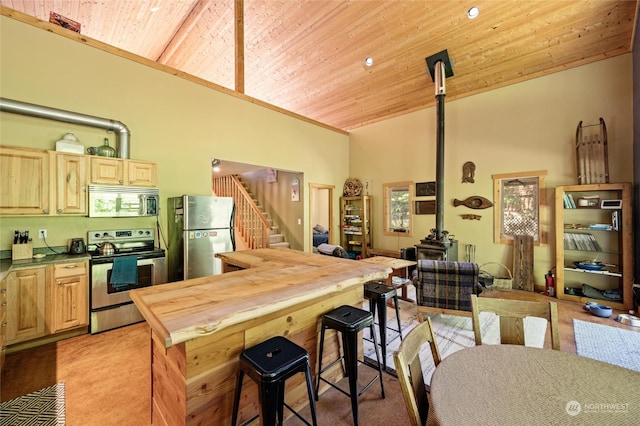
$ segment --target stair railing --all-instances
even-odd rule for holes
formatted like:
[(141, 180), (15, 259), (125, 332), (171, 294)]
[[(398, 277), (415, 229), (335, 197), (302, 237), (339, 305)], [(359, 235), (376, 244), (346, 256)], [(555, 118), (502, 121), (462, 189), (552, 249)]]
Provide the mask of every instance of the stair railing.
[(250, 249), (269, 248), (269, 240), (268, 236), (271, 226), (265, 216), (259, 209), (249, 193), (236, 176), (232, 175), (217, 177), (212, 180), (212, 184), (213, 192), (218, 196), (233, 197), (236, 205), (235, 224), (236, 230), (246, 243)]

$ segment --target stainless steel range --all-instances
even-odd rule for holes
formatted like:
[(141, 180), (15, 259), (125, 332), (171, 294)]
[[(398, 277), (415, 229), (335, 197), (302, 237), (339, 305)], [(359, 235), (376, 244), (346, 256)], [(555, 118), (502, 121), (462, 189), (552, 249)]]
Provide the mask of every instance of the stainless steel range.
[[(150, 228), (136, 229), (98, 230), (88, 232), (88, 241), (87, 250), (91, 254), (90, 269), (91, 292), (90, 299), (90, 330), (92, 334), (143, 321), (143, 318), (129, 297), (129, 290), (160, 284), (167, 282), (167, 274), (165, 261), (165, 251), (155, 247), (155, 241), (154, 230)], [(129, 273), (135, 283), (129, 284), (115, 281), (112, 276), (115, 262), (119, 264), (118, 268), (125, 268), (124, 274)], [(119, 270), (116, 275), (122, 275), (123, 270)], [(104, 243), (109, 243), (113, 245), (113, 249), (109, 245)], [(133, 270), (126, 271), (127, 266)]]

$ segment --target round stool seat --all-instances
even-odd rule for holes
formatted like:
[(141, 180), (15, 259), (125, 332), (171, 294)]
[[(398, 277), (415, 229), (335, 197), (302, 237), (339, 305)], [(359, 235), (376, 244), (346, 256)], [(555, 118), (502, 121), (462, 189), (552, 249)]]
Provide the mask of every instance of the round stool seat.
[(347, 332), (358, 332), (369, 326), (373, 323), (373, 318), (370, 312), (347, 305), (343, 305), (323, 315), (323, 323), (329, 328)]
[(270, 382), (285, 379), (294, 374), (300, 371), (300, 365), (304, 366), (309, 359), (307, 351), (303, 348), (281, 336), (276, 336), (250, 348), (243, 351), (240, 355), (241, 368), (245, 369), (247, 374), (255, 381)]

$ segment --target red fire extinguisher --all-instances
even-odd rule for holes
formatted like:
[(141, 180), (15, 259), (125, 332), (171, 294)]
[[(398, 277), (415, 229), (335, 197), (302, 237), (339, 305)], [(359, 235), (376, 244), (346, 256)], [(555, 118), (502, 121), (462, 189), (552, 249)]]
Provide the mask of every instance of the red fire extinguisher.
[(549, 270), (547, 274), (545, 276), (545, 291), (548, 296), (554, 297), (555, 295), (555, 283), (553, 274), (551, 270)]

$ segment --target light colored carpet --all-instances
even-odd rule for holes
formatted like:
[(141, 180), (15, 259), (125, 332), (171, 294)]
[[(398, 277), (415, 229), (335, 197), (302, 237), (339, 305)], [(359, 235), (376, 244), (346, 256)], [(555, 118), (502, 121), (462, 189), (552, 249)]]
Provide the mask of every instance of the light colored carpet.
[(640, 372), (640, 332), (594, 323), (574, 319), (573, 323), (577, 354), (586, 357), (616, 365), (632, 370)]
[[(471, 318), (459, 316), (437, 314), (430, 316), (436, 337), (437, 343), (442, 359), (455, 352), (475, 345), (475, 340)], [(387, 345), (386, 363), (388, 372), (395, 375), (395, 367), (393, 359), (393, 354), (399, 347), (401, 343), (399, 333), (389, 328), (397, 328), (395, 310), (388, 307), (387, 312)], [(527, 317), (525, 321), (525, 345), (543, 348), (547, 327), (547, 321), (541, 318)], [(495, 314), (483, 312), (479, 315), (482, 329), (483, 344), (499, 344), (499, 323), (498, 318)], [(399, 305), (403, 337), (406, 336), (409, 331), (419, 324), (417, 317), (417, 306), (413, 303), (400, 300)], [(431, 376), (435, 368), (429, 347), (424, 345), (421, 352), (421, 357), (424, 370), (425, 383), (430, 383)], [(364, 330), (364, 356), (367, 360), (377, 366), (376, 358), (368, 330)], [(411, 290), (415, 291), (414, 287), (410, 286), (409, 298), (413, 296)], [(364, 309), (368, 310), (368, 301), (365, 300)], [(378, 325), (376, 323), (375, 330), (379, 333)]]
[(0, 424), (8, 426), (27, 426), (34, 425), (43, 426), (47, 425), (57, 426), (66, 424), (65, 415), (65, 386), (63, 381), (54, 385), (2, 403), (0, 405)]

